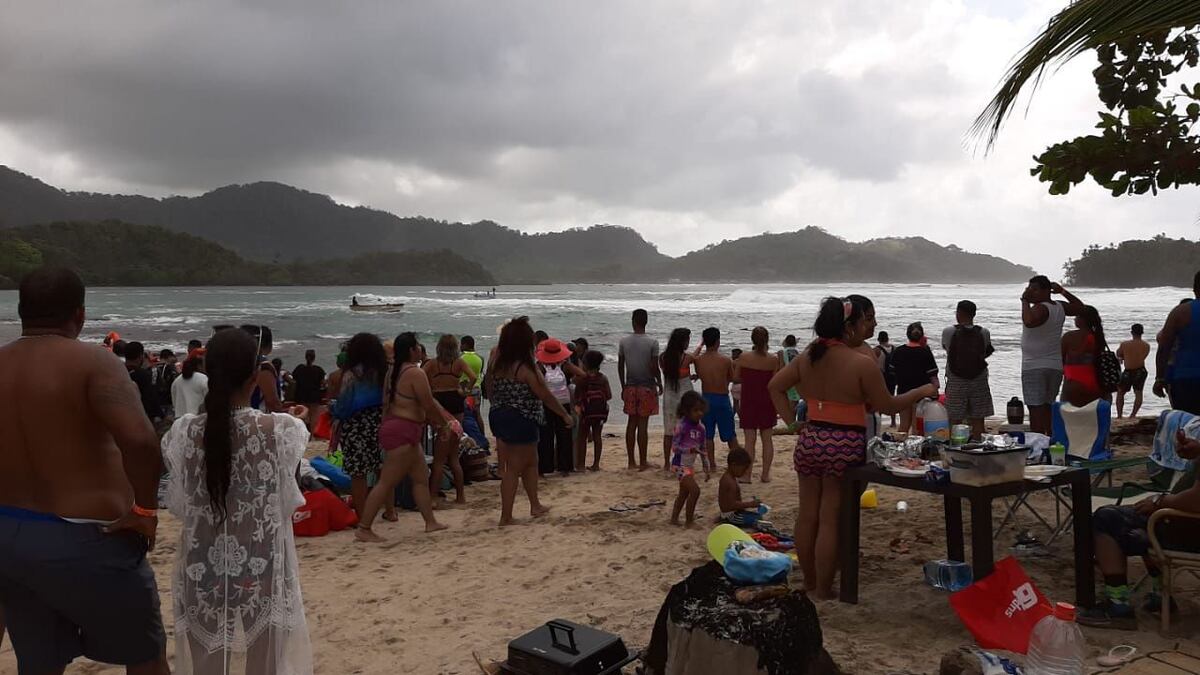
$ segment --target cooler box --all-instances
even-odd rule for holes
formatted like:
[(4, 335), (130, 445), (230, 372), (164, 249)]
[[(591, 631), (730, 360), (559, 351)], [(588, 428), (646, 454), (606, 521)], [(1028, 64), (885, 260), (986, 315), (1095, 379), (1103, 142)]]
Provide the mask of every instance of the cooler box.
[(970, 444), (960, 447), (947, 447), (943, 449), (943, 455), (950, 474), (950, 482), (974, 486), (982, 486), (1023, 480), (1028, 449), (1021, 445), (1003, 449), (985, 449), (976, 444)]
[(619, 636), (566, 620), (556, 619), (510, 642), (508, 648), (508, 658), (504, 666), (505, 671), (522, 675), (606, 675), (619, 673), (621, 668), (635, 659), (636, 655), (631, 656)]

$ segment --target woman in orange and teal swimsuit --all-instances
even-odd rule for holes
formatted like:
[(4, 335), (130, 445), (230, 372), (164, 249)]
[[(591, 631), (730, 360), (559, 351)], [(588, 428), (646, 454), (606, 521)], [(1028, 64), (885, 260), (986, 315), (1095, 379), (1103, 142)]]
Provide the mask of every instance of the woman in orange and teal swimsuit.
[(808, 422), (798, 430), (794, 460), (799, 482), (799, 508), (795, 530), (795, 541), (806, 590), (816, 598), (834, 598), (833, 581), (836, 568), (838, 523), (843, 475), (846, 469), (865, 462), (866, 440), (865, 420), (867, 408), (886, 414), (897, 412), (923, 398), (937, 395), (932, 383), (897, 397), (890, 395), (876, 361), (857, 350), (874, 331), (867, 315), (868, 301), (858, 296), (825, 299), (813, 329), (817, 337), (800, 357), (792, 360), (770, 380), (768, 389), (777, 412), (788, 425), (795, 425), (795, 410), (786, 393), (794, 386), (808, 405)]

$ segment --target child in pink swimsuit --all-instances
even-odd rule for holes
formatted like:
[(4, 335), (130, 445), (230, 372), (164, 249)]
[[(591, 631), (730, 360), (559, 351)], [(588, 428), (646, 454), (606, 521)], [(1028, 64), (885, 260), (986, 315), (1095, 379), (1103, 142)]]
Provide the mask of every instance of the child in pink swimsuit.
[(707, 405), (702, 396), (694, 391), (688, 391), (681, 397), (678, 410), (679, 421), (676, 426), (672, 440), (672, 454), (671, 465), (680, 481), (679, 493), (674, 503), (671, 520), (672, 524), (679, 525), (679, 517), (686, 504), (686, 527), (694, 527), (695, 507), (701, 492), (695, 478), (694, 464), (697, 456), (702, 457), (702, 462), (707, 478), (712, 477), (705, 453), (705, 427), (701, 421), (707, 409)]

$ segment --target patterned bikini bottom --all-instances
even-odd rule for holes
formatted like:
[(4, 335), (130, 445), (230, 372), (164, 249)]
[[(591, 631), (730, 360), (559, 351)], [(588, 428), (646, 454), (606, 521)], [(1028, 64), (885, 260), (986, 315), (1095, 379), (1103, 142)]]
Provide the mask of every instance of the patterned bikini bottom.
[(799, 475), (813, 477), (828, 477), (841, 478), (847, 469), (864, 463), (866, 451), (866, 436), (864, 427), (840, 425), (817, 421), (813, 421), (801, 426), (797, 433), (797, 441), (794, 453), (794, 467)]

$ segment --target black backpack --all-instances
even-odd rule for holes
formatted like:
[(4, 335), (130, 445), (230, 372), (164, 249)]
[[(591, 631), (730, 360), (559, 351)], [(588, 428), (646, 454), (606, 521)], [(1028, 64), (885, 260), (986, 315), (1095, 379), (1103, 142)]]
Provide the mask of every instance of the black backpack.
[(962, 379), (973, 379), (981, 375), (987, 368), (986, 355), (986, 343), (982, 330), (979, 326), (972, 326), (966, 327), (959, 325), (955, 329), (948, 352), (948, 361), (947, 366), (950, 373)]
[(608, 417), (608, 402), (605, 396), (603, 382), (599, 377), (589, 377), (576, 385), (583, 388), (580, 398), (583, 419), (596, 419)]

